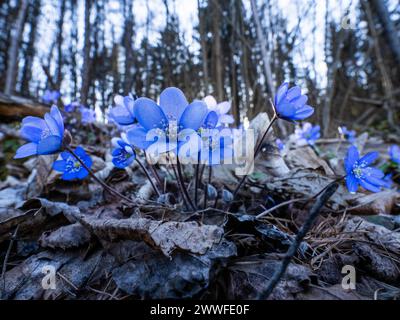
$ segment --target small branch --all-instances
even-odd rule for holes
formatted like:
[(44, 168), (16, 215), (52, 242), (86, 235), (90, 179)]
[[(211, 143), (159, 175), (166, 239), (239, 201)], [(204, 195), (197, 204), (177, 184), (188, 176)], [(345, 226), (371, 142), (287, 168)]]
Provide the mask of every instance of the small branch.
[(284, 274), (291, 260), (297, 252), (300, 245), (303, 239), (312, 226), (320, 211), (325, 204), (334, 193), (335, 193), (339, 186), (339, 184), (335, 182), (336, 183), (329, 184), (325, 190), (317, 199), (317, 200), (311, 209), (310, 213), (307, 219), (301, 228), (298, 232), (294, 240), (288, 250), (279, 268), (274, 273), (266, 289), (259, 295), (258, 299), (264, 300), (268, 298)]
[(19, 225), (17, 225), (13, 234), (11, 238), (3, 263), (2, 271), (1, 275), (2, 289), (0, 296), (0, 298), (3, 298), (3, 295), (5, 291), (5, 274), (10, 253), (14, 242), (17, 236)]
[(177, 171), (179, 180), (182, 187), (182, 191), (188, 202), (193, 211), (196, 211), (196, 208), (192, 201), (188, 192), (185, 186), (184, 181), (184, 177), (183, 177), (181, 164), (178, 157), (177, 158)]
[(114, 189), (109, 186), (95, 175), (91, 169), (81, 160), (69, 146), (64, 146), (67, 151), (72, 154), (79, 163), (88, 171), (90, 176), (97, 182), (107, 191), (111, 194), (115, 195), (128, 202), (135, 205), (137, 204), (134, 201), (118, 192), (118, 191)]
[(203, 209), (206, 209), (207, 205), (208, 197), (208, 184), (211, 184), (212, 172), (212, 167), (210, 164), (208, 174), (208, 183), (205, 183), (204, 186), (204, 200)]

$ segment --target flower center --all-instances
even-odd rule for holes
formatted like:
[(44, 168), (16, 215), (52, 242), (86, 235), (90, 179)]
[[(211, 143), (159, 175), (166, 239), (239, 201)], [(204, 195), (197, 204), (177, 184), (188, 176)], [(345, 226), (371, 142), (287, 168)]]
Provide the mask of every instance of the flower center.
[(69, 172), (76, 172), (80, 171), (81, 167), (81, 166), (80, 162), (75, 159), (76, 158), (70, 157), (66, 160), (66, 171)]
[(358, 165), (355, 165), (353, 168), (352, 173), (353, 171), (353, 173), (356, 177), (357, 178), (359, 179), (362, 178), (363, 174), (362, 167)]

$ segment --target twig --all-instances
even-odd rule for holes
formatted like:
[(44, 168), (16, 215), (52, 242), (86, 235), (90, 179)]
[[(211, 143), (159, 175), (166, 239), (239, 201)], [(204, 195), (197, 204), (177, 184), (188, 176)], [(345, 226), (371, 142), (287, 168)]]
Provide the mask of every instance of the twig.
[(310, 213), (307, 219), (304, 223), (302, 227), (297, 234), (295, 238), (284, 257), (280, 266), (274, 273), (266, 289), (259, 295), (259, 299), (263, 300), (268, 298), (284, 274), (291, 260), (296, 253), (303, 239), (311, 227), (313, 223), (318, 215), (321, 209), (332, 195), (335, 193), (339, 186), (336, 182), (329, 185), (325, 190), (317, 199), (317, 200), (311, 209)]
[(3, 295), (5, 291), (5, 275), (7, 264), (12, 247), (17, 235), (19, 227), (19, 224), (18, 224), (15, 229), (10, 241), (5, 257), (3, 263), (1, 277), (2, 285), (2, 289), (0, 297), (3, 298)]
[(185, 186), (184, 181), (184, 177), (183, 177), (181, 164), (178, 157), (177, 158), (177, 169), (178, 175), (182, 188), (183, 193), (185, 197), (186, 197), (189, 204), (193, 211), (196, 211), (196, 208), (192, 201), (188, 192)]
[(208, 185), (211, 184), (212, 171), (212, 167), (210, 163), (208, 170), (208, 182), (204, 184), (204, 198), (203, 209), (206, 209), (207, 205), (208, 197)]

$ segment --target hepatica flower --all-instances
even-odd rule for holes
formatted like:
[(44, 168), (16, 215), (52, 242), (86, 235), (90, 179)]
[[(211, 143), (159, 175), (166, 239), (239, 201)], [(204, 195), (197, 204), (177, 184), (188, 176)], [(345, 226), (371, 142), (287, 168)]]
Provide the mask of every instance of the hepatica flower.
[(136, 157), (136, 152), (135, 154), (134, 148), (128, 141), (125, 134), (121, 134), (121, 138), (118, 138), (112, 139), (112, 143), (114, 147), (114, 149), (112, 152), (112, 157), (113, 157), (112, 161), (114, 165), (118, 168), (122, 169), (128, 166), (134, 161)]
[(33, 155), (43, 155), (52, 154), (58, 152), (62, 145), (64, 130), (64, 126), (63, 119), (59, 110), (56, 106), (52, 106), (50, 113), (45, 113), (44, 119), (37, 117), (27, 116), (22, 121), (22, 127), (20, 131), (21, 137), (29, 142), (18, 149), (13, 159), (17, 159), (27, 157)]
[(134, 100), (133, 96), (129, 95), (124, 97), (120, 95), (116, 95), (114, 99), (115, 105), (109, 112), (109, 117), (114, 121), (120, 125), (124, 126), (125, 125), (129, 125), (133, 124), (135, 119), (134, 104)]
[(95, 111), (89, 108), (88, 108), (81, 106), (80, 110), (81, 114), (81, 121), (83, 124), (87, 124), (95, 122), (96, 118), (95, 117)]
[(349, 130), (344, 126), (338, 128), (339, 133), (343, 138), (347, 140), (351, 143), (355, 141), (356, 136), (356, 132), (353, 130)]
[[(73, 155), (66, 151), (61, 153), (61, 160), (55, 161), (53, 165), (53, 169), (63, 173), (61, 177), (64, 180), (84, 179), (89, 173)], [(86, 166), (90, 169), (92, 165), (92, 160), (90, 156), (86, 154), (85, 150), (79, 146), (74, 151), (77, 156), (84, 162)]]
[(234, 118), (230, 115), (228, 113), (231, 107), (231, 106), (230, 102), (226, 101), (219, 103), (217, 103), (217, 102), (213, 96), (209, 95), (210, 96), (206, 96), (203, 100), (206, 104), (208, 108), (209, 111), (211, 111), (215, 112), (218, 118), (217, 124), (216, 126), (233, 124), (232, 123), (234, 122)]
[(43, 102), (47, 104), (56, 103), (60, 96), (60, 92), (56, 90), (50, 90), (46, 89), (42, 97)]
[(276, 112), (278, 117), (285, 120), (291, 121), (302, 120), (311, 116), (314, 112), (314, 108), (306, 104), (308, 99), (306, 95), (302, 95), (300, 87), (296, 86), (289, 89), (289, 85), (285, 81), (278, 89), (276, 94), (274, 103)]
[(358, 150), (355, 146), (350, 146), (348, 150), (347, 156), (344, 161), (345, 168), (346, 174), (346, 184), (348, 189), (350, 193), (355, 193), (360, 185), (365, 189), (374, 192), (379, 192), (382, 187), (387, 187), (389, 182), (384, 180), (384, 173), (380, 170), (376, 168), (370, 166), (376, 159), (380, 155), (376, 152), (371, 152), (360, 158)]
[(397, 164), (400, 164), (400, 147), (396, 145), (391, 145), (389, 148), (388, 152), (390, 157), (390, 160)]
[(313, 126), (311, 123), (305, 122), (302, 127), (299, 127), (295, 129), (295, 135), (297, 139), (297, 144), (301, 146), (309, 144), (310, 145), (314, 145), (316, 141), (320, 138), (320, 127), (319, 125)]
[(200, 143), (197, 131), (203, 124), (208, 111), (205, 103), (201, 101), (195, 101), (189, 104), (182, 91), (173, 87), (165, 89), (161, 94), (159, 104), (150, 99), (142, 97), (136, 100), (134, 105), (135, 115), (139, 125), (136, 127), (127, 131), (127, 136), (130, 143), (135, 146), (141, 149), (145, 149), (150, 155), (155, 156), (162, 153), (170, 151), (178, 150), (185, 146), (190, 150), (191, 155), (198, 152)]

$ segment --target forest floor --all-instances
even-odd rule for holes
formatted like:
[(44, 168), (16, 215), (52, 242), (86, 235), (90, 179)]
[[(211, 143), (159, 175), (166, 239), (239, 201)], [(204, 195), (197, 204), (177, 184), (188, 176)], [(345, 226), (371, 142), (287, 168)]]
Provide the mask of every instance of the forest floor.
[[(11, 162), (14, 150), (20, 143), (13, 133), (16, 126), (1, 124), (0, 219), (0, 293), (2, 299), (142, 299), (150, 298), (255, 299), (262, 297), (274, 272), (278, 269), (297, 233), (308, 217), (316, 195), (343, 173), (343, 159), (349, 143), (336, 139), (321, 141), (318, 145), (319, 155), (310, 147), (291, 148), (280, 155), (271, 136), (257, 161), (254, 173), (250, 175), (234, 203), (227, 207), (220, 197), (207, 202), (203, 208), (203, 189), (199, 188), (199, 210), (193, 214), (175, 199), (179, 198), (177, 183), (166, 166), (157, 169), (169, 192), (162, 204), (158, 203), (145, 176), (136, 165), (122, 171), (113, 167), (109, 150), (101, 140), (83, 146), (93, 159), (95, 174), (120, 192), (135, 199), (135, 204), (126, 203), (106, 192), (90, 178), (80, 181), (62, 181), (51, 166), (57, 156), (43, 156)], [(366, 193), (349, 194), (342, 181), (337, 190), (324, 205), (269, 299), (339, 299), (400, 299), (400, 220), (398, 202), (400, 194), (394, 187), (376, 194)], [(212, 184), (218, 189), (234, 190), (239, 180), (228, 165), (213, 168)], [(363, 153), (377, 149), (386, 155), (387, 144), (364, 133), (355, 142)], [(187, 167), (184, 171), (189, 192), (193, 193), (193, 168)], [(355, 289), (347, 288), (346, 276), (354, 267), (356, 279)], [(95, 126), (91, 129), (100, 140), (104, 129)], [(55, 282), (45, 280), (55, 271)]]

